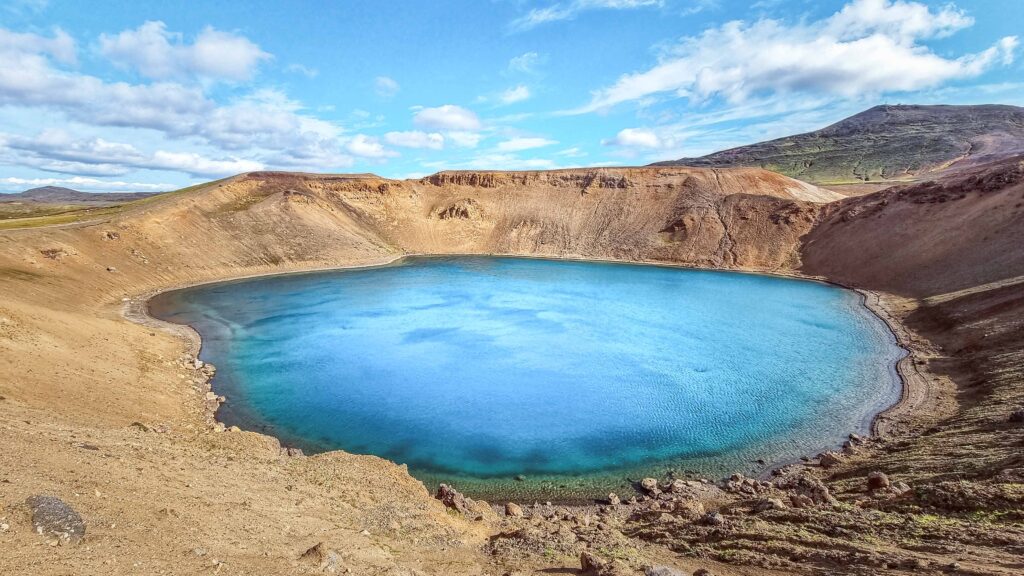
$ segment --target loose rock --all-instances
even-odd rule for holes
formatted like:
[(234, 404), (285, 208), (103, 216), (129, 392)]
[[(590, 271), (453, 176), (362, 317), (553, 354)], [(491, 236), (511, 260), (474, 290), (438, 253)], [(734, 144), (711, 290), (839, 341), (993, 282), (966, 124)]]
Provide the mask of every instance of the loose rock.
[(890, 481), (886, 474), (879, 471), (875, 471), (868, 474), (867, 478), (868, 488), (872, 490), (884, 489), (890, 486)]
[(31, 512), (33, 527), (38, 534), (50, 537), (56, 537), (62, 541), (77, 544), (83, 539), (86, 532), (86, 526), (80, 515), (67, 504), (56, 496), (31, 496), (25, 501)]
[(505, 512), (506, 516), (512, 517), (519, 518), (523, 517), (524, 513), (522, 508), (518, 505), (514, 503), (510, 502), (505, 504)]
[(469, 512), (469, 506), (464, 496), (452, 487), (445, 484), (440, 484), (435, 498), (439, 500), (447, 507), (455, 510), (461, 513), (465, 514)]

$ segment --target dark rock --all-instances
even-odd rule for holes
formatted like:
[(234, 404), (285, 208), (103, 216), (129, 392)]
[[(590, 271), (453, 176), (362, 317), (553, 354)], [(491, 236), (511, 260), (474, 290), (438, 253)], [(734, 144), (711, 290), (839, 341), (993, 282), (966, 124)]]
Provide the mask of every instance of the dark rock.
[(435, 498), (439, 500), (448, 508), (453, 509), (461, 513), (465, 514), (469, 512), (469, 506), (464, 496), (456, 490), (446, 484), (440, 484)]
[(725, 519), (723, 515), (718, 512), (712, 511), (704, 515), (701, 519), (701, 523), (706, 525), (713, 526), (720, 526), (725, 523)]
[(1009, 418), (1009, 422), (1014, 423), (1024, 423), (1024, 408), (1020, 408), (1015, 410), (1010, 414)]
[(713, 576), (713, 573), (711, 572), (707, 569), (702, 568), (693, 572), (693, 576)]
[(33, 528), (38, 534), (49, 537), (56, 537), (60, 540), (75, 544), (81, 542), (86, 532), (86, 526), (79, 514), (59, 498), (52, 496), (32, 496), (27, 499), (26, 503), (31, 512)]

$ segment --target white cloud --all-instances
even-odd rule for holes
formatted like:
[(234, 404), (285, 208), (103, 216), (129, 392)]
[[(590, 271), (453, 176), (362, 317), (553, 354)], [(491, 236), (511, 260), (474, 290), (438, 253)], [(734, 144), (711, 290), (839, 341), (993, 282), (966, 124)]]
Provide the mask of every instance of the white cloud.
[(499, 100), (506, 105), (526, 100), (531, 97), (530, 89), (524, 85), (519, 85), (512, 88), (507, 89), (499, 96)]
[(299, 74), (311, 79), (317, 77), (319, 74), (319, 70), (315, 68), (305, 66), (301, 64), (294, 63), (286, 66), (285, 71), (290, 73)]
[(513, 30), (521, 31), (530, 29), (540, 25), (556, 21), (572, 19), (582, 12), (601, 9), (617, 10), (632, 9), (644, 7), (660, 7), (664, 5), (664, 0), (573, 0), (568, 2), (558, 3), (546, 7), (532, 9), (525, 15), (514, 20), (509, 27)]
[(122, 175), (133, 169), (164, 170), (182, 172), (199, 177), (219, 177), (243, 172), (263, 169), (264, 165), (257, 161), (235, 158), (212, 159), (196, 153), (158, 150), (152, 154), (146, 154), (129, 144), (108, 141), (102, 138), (77, 139), (62, 130), (46, 130), (34, 137), (7, 135), (0, 137), (0, 147), (14, 158), (4, 158), (7, 163), (12, 161), (47, 171), (74, 174), (103, 175)]
[(474, 148), (478, 145), (482, 138), (482, 135), (478, 133), (469, 131), (449, 131), (445, 133), (445, 137), (457, 146), (465, 148)]
[(361, 157), (377, 159), (397, 156), (397, 153), (386, 149), (376, 138), (362, 134), (359, 134), (350, 139), (346, 146), (347, 151), (352, 154)]
[(27, 53), (47, 55), (64, 64), (73, 64), (77, 61), (76, 46), (74, 40), (65, 32), (59, 28), (54, 30), (54, 36), (50, 38), (31, 33), (18, 33), (0, 28), (0, 54)]
[(383, 98), (393, 98), (400, 90), (400, 86), (396, 80), (386, 76), (377, 76), (374, 80), (374, 88), (377, 95)]
[(766, 18), (752, 23), (735, 21), (707, 30), (698, 36), (685, 38), (663, 55), (658, 65), (646, 71), (624, 75), (613, 85), (594, 93), (590, 103), (570, 113), (583, 113), (605, 109), (623, 102), (646, 101), (658, 97), (683, 97), (698, 101), (719, 96), (735, 104), (757, 94), (807, 92), (853, 97), (864, 94), (903, 92), (935, 87), (952, 80), (975, 77), (997, 64), (1011, 62), (1017, 46), (1016, 37), (1006, 37), (987, 50), (954, 58), (941, 57), (919, 42), (924, 39), (950, 34), (972, 22), (952, 5), (934, 11), (917, 2), (882, 0), (855, 0), (830, 17), (819, 21), (790, 25)]
[(508, 61), (507, 71), (511, 73), (516, 73), (531, 74), (536, 72), (539, 65), (543, 63), (544, 58), (536, 52), (531, 51), (512, 58)]
[(423, 108), (417, 111), (413, 121), (418, 126), (430, 129), (467, 131), (473, 131), (481, 129), (481, 122), (474, 112), (456, 105), (444, 105), (439, 107), (429, 108)]
[(429, 133), (421, 131), (393, 131), (385, 134), (384, 138), (387, 143), (396, 146), (411, 148), (441, 150), (444, 146), (444, 136), (436, 132)]
[(14, 186), (24, 187), (61, 186), (73, 188), (84, 191), (163, 191), (175, 189), (176, 185), (161, 183), (147, 183), (101, 180), (94, 178), (83, 177), (63, 178), (29, 178), (8, 177), (0, 179), (0, 186), (10, 189)]
[(208, 27), (203, 30), (191, 44), (185, 43), (181, 34), (167, 31), (165, 23), (158, 21), (147, 21), (137, 29), (124, 31), (114, 36), (103, 34), (99, 40), (100, 52), (109, 59), (120, 66), (135, 70), (145, 77), (157, 79), (181, 78), (190, 76), (237, 81), (244, 81), (252, 78), (261, 62), (271, 57), (256, 44), (242, 36)]
[(662, 141), (657, 134), (650, 130), (635, 128), (628, 128), (620, 131), (614, 138), (602, 141), (602, 145), (609, 145), (638, 148), (659, 148), (663, 145)]
[(504, 152), (520, 151), (525, 150), (549, 146), (557, 143), (557, 141), (543, 138), (533, 137), (517, 137), (498, 143), (497, 150)]

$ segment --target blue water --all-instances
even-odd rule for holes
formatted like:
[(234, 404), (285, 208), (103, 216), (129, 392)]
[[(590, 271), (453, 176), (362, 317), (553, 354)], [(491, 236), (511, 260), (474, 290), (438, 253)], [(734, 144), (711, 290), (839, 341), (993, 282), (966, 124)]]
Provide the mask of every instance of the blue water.
[(160, 295), (150, 305), (155, 316), (195, 327), (203, 337), (202, 358), (219, 367), (213, 387), (229, 399), (218, 416), (227, 423), (269, 432), (311, 451), (334, 449), (378, 455), (409, 466), (410, 472), (428, 482), (454, 481), (472, 494), (540, 494), (549, 497), (596, 496), (642, 475), (689, 472), (711, 474), (751, 470), (755, 459), (776, 462), (836, 446), (852, 431), (866, 431), (872, 416), (898, 399), (900, 389), (892, 367), (901, 354), (886, 326), (862, 306), (859, 294), (820, 283), (756, 275), (647, 266), (487, 257), (414, 258), (379, 268), (270, 277), (203, 286)]

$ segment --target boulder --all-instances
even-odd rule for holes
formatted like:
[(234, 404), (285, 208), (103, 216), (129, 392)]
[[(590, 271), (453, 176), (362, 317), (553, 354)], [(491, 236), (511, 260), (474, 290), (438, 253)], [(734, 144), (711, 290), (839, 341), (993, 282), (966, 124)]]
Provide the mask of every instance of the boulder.
[(842, 463), (842, 457), (836, 452), (829, 451), (818, 455), (819, 465), (825, 468), (830, 468), (838, 465)]
[(470, 511), (468, 502), (464, 496), (452, 487), (442, 483), (439, 487), (435, 497), (439, 500), (448, 508), (453, 509), (461, 513), (466, 514)]
[(86, 526), (80, 515), (61, 499), (53, 496), (38, 495), (30, 497), (25, 501), (30, 511), (33, 528), (38, 534), (49, 537), (55, 537), (62, 541), (77, 544), (84, 538), (86, 531)]
[(875, 490), (887, 488), (890, 486), (890, 481), (886, 474), (879, 471), (873, 471), (867, 475), (867, 482), (869, 490)]
[(763, 498), (756, 501), (753, 507), (754, 512), (762, 512), (772, 510), (782, 510), (786, 508), (785, 504), (781, 500), (774, 498)]
[(649, 493), (655, 494), (659, 492), (657, 479), (652, 478), (645, 478), (641, 480), (640, 485), (643, 490)]
[(590, 551), (583, 551), (580, 556), (581, 571), (585, 574), (599, 574), (606, 568), (606, 562), (598, 557)]
[(694, 500), (684, 500), (672, 503), (672, 512), (677, 515), (690, 520), (695, 520), (702, 517), (706, 512), (702, 502)]

